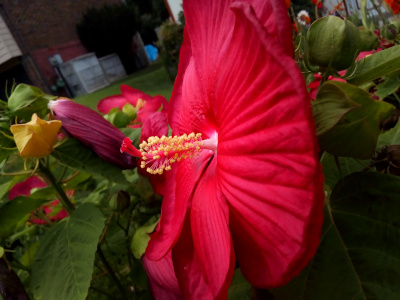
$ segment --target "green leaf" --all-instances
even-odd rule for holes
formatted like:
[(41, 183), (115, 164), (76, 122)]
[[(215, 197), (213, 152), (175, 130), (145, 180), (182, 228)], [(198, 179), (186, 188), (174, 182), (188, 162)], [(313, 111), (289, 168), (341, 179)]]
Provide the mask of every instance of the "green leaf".
[(399, 72), (395, 72), (386, 76), (383, 82), (376, 86), (376, 90), (375, 94), (381, 98), (384, 98), (392, 94), (398, 90), (400, 86), (400, 79)]
[(335, 161), (335, 157), (330, 154), (325, 152), (322, 157), (321, 161), (323, 172), (325, 179), (325, 185), (332, 189), (337, 183), (340, 179), (344, 177), (353, 173), (358, 172), (366, 168), (369, 164), (369, 160), (359, 160), (349, 157), (337, 157), (337, 162)]
[(134, 255), (137, 259), (141, 259), (142, 255), (144, 254), (147, 247), (148, 243), (150, 240), (150, 236), (149, 234), (153, 232), (157, 224), (158, 224), (159, 216), (153, 216), (147, 223), (147, 225), (142, 226), (137, 229), (133, 237), (131, 245), (132, 251)]
[(393, 128), (381, 134), (378, 139), (377, 146), (377, 150), (381, 150), (382, 147), (388, 145), (393, 145), (400, 144), (400, 122), (397, 122), (396, 126)]
[(251, 294), (252, 285), (244, 278), (240, 270), (241, 269), (236, 269), (233, 276), (228, 292), (228, 299), (231, 300), (250, 300), (252, 299)]
[(321, 135), (333, 127), (341, 120), (343, 116), (351, 110), (356, 108), (360, 106), (360, 105), (352, 100), (354, 97), (357, 90), (351, 89), (347, 92), (348, 91), (342, 91), (339, 86), (335, 85), (330, 82), (327, 82), (321, 86), (316, 97), (316, 100), (312, 102), (313, 117), (315, 121), (316, 125), (317, 135)]
[(87, 295), (93, 271), (94, 259), (99, 237), (104, 226), (103, 216), (100, 210), (91, 204), (87, 203), (74, 211), (70, 217), (64, 219), (46, 233), (41, 241), (36, 253), (32, 268), (31, 286), (35, 299), (42, 300), (51, 299), (64, 300), (76, 300), (85, 299)]
[[(381, 123), (393, 113), (395, 107), (389, 103), (374, 100), (370, 94), (355, 86), (343, 82), (329, 81), (322, 85), (317, 95), (313, 109), (313, 113), (316, 119), (317, 133), (320, 145), (322, 149), (334, 155), (364, 159), (370, 158), (374, 153), (376, 146), (377, 139), (381, 131)], [(333, 121), (323, 117), (324, 112), (330, 116), (329, 110), (335, 105), (331, 104), (336, 101), (343, 103), (337, 105), (337, 116), (331, 117)], [(331, 129), (327, 130), (332, 123), (338, 119), (339, 115), (349, 107), (351, 102), (353, 108), (349, 109)]]
[(357, 62), (357, 67), (354, 74), (347, 80), (350, 84), (359, 85), (378, 78), (391, 73), (395, 71), (400, 70), (400, 45), (399, 45), (377, 52), (364, 58)]
[(301, 274), (286, 286), (280, 289), (271, 290), (275, 296), (275, 300), (286, 299), (328, 299), (332, 300), (355, 299), (373, 299), (398, 300), (400, 293), (400, 249), (398, 245), (400, 233), (400, 225), (398, 213), (400, 209), (400, 178), (385, 174), (366, 172), (350, 175), (337, 185), (332, 193), (331, 200), (325, 207), (325, 217), (321, 242), (318, 250), (308, 267), (303, 270)]
[(52, 155), (54, 157), (62, 164), (68, 167), (94, 175), (100, 175), (114, 182), (124, 184), (128, 184), (128, 183), (122, 173), (121, 169), (105, 161), (99, 157), (90, 149), (75, 139), (70, 138), (61, 145), (57, 147), (53, 150)]
[(47, 105), (49, 100), (53, 100), (57, 97), (50, 95), (44, 94), (40, 89), (29, 85), (23, 84), (18, 84), (15, 89), (11, 95), (8, 100), (8, 106), (9, 110), (21, 120), (30, 121), (30, 117), (33, 113), (37, 113), (39, 117), (43, 118), (48, 110)]
[(29, 217), (30, 212), (49, 201), (45, 198), (43, 199), (26, 197), (24, 196), (19, 196), (1, 206), (0, 209), (0, 239), (5, 238), (13, 234), (16, 229), (26, 221)]

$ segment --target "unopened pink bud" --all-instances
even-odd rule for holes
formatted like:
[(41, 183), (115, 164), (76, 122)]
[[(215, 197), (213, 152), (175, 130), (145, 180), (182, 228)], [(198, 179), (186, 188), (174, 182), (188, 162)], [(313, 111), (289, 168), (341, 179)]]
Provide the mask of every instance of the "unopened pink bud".
[(65, 98), (49, 102), (49, 107), (53, 112), (56, 119), (61, 121), (65, 130), (72, 136), (76, 138), (96, 152), (98, 156), (106, 161), (125, 169), (135, 168), (137, 159), (120, 151), (121, 142), (125, 137), (121, 131), (106, 120), (98, 113), (85, 106), (78, 104), (71, 100)]

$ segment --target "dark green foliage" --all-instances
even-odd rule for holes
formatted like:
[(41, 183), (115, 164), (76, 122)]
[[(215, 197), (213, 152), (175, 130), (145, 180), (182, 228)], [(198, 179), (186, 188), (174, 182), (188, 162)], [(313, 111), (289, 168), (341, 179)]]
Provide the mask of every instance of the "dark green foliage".
[(77, 26), (78, 35), (85, 46), (90, 52), (95, 52), (98, 57), (104, 56), (112, 53), (116, 53), (119, 55), (128, 74), (133, 70), (133, 61), (131, 47), (133, 36), (138, 29), (134, 11), (127, 6), (122, 4), (118, 5), (106, 5), (99, 9), (91, 8), (85, 13), (81, 21)]
[(180, 48), (182, 44), (183, 40), (183, 32), (185, 21), (182, 11), (180, 14), (180, 23), (165, 22), (161, 27), (160, 33), (161, 37), (160, 45), (161, 47), (161, 56), (165, 67), (171, 79), (174, 80), (177, 74), (178, 70), (179, 56)]
[(169, 15), (163, 0), (127, 0), (126, 2), (128, 6), (132, 8), (135, 12), (136, 18), (139, 22), (138, 29), (145, 45), (150, 44), (157, 42), (158, 38), (154, 29), (158, 27), (162, 24), (162, 22), (169, 18)]

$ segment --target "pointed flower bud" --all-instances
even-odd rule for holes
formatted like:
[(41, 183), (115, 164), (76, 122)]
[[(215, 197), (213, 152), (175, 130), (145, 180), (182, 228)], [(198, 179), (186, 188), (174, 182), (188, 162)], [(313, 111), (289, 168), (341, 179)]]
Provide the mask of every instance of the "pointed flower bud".
[(61, 127), (61, 122), (57, 120), (49, 121), (42, 120), (34, 113), (30, 122), (23, 124), (16, 124), (11, 126), (10, 129), (14, 136), (15, 142), (20, 153), (21, 157), (28, 157), (41, 158), (50, 154), (53, 149), (53, 146), (57, 138), (58, 133)]
[(106, 161), (119, 166), (124, 169), (133, 168), (136, 166), (136, 158), (120, 152), (119, 150), (121, 142), (125, 137), (121, 131), (106, 120), (98, 113), (85, 106), (76, 103), (68, 99), (64, 98), (49, 102), (49, 108), (53, 111), (55, 118), (62, 121), (63, 127), (69, 134), (77, 139), (97, 153), (97, 155)]

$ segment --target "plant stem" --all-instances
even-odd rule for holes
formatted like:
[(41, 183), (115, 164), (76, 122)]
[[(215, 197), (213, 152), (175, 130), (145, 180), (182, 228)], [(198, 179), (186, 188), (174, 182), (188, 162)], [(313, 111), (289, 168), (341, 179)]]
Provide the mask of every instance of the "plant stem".
[(104, 266), (109, 273), (113, 280), (116, 284), (121, 294), (124, 298), (124, 299), (128, 299), (124, 288), (121, 284), (119, 280), (108, 262), (106, 258), (99, 245), (98, 244), (97, 251), (97, 252)]
[(61, 199), (59, 199), (63, 206), (70, 215), (75, 208), (69, 199), (66, 195), (63, 189), (51, 172), (40, 160), (39, 162), (39, 169), (42, 174), (49, 180), (51, 184), (56, 190), (60, 198)]
[(315, 17), (317, 21), (319, 18), (318, 5), (313, 6), (315, 7)]

